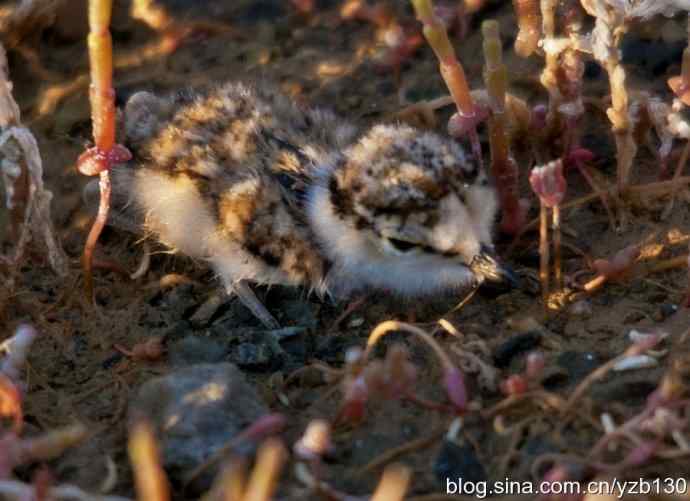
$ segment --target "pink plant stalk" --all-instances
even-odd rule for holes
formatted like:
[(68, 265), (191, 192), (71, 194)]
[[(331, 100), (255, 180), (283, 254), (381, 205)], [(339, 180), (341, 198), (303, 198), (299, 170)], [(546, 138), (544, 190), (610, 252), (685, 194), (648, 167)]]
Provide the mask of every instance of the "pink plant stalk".
[(255, 465), (249, 477), (246, 489), (242, 497), (242, 501), (265, 501), (273, 498), (274, 493), (277, 489), (280, 474), (289, 456), (281, 440), (274, 437), (270, 437), (263, 442), (258, 451)]
[(514, 44), (515, 51), (519, 56), (524, 58), (528, 57), (537, 49), (541, 32), (539, 8), (539, 0), (513, 0), (513, 4), (517, 19), (519, 31)]
[[(192, 483), (201, 473), (205, 471), (211, 466), (218, 463), (233, 452), (239, 445), (247, 442), (251, 443), (258, 444), (270, 437), (283, 431), (287, 424), (287, 420), (284, 415), (277, 413), (272, 413), (261, 416), (217, 450), (215, 451), (213, 455), (194, 469), (187, 477), (185, 481), (185, 485)], [(224, 479), (218, 479), (222, 483)]]
[(371, 501), (403, 501), (412, 477), (412, 471), (408, 467), (398, 464), (394, 464), (387, 467), (384, 471), (381, 479), (375, 491), (371, 497)]
[(161, 463), (161, 457), (152, 426), (146, 421), (135, 422), (131, 429), (128, 445), (128, 450), (134, 473), (136, 489), (138, 499), (150, 501), (166, 501), (170, 499), (170, 487)]
[(488, 122), (489, 130), (491, 157), (491, 171), (496, 183), (501, 207), (501, 220), (500, 227), (503, 232), (513, 235), (519, 233), (525, 223), (528, 207), (527, 202), (518, 198), (518, 180), (519, 174), (517, 165), (511, 154), (508, 136), (505, 125), (508, 121), (506, 111), (507, 69), (502, 59), (502, 48), (498, 22), (490, 20), (482, 23), (482, 31), (484, 39), (483, 45), (485, 61), (484, 80), (488, 95), (490, 113)]
[(115, 143), (115, 93), (112, 83), (112, 41), (109, 30), (112, 5), (112, 0), (89, 0), (89, 22), (90, 30), (88, 41), (91, 72), (90, 98), (92, 115), (92, 124), (95, 146), (84, 152), (77, 161), (77, 168), (80, 173), (89, 176), (99, 175), (100, 201), (97, 215), (86, 242), (82, 259), (85, 281), (85, 290), (88, 298), (93, 300), (93, 283), (92, 279), (93, 253), (99, 237), (106, 223), (110, 207), (111, 183), (109, 171), (113, 164), (124, 162), (131, 159), (131, 153), (123, 146)]
[(348, 423), (353, 424), (360, 423), (364, 418), (366, 408), (366, 404), (369, 399), (370, 392), (364, 375), (360, 374), (352, 379), (346, 379), (344, 382), (344, 387), (343, 404), (335, 420), (336, 423)]
[(535, 351), (528, 354), (525, 369), (522, 374), (513, 374), (500, 383), (500, 390), (507, 396), (516, 396), (526, 393), (530, 388), (538, 384), (545, 366), (545, 359), (543, 353)]
[(449, 399), (453, 405), (449, 406), (420, 399), (414, 391), (418, 370), (410, 360), (408, 349), (401, 345), (394, 345), (388, 349), (384, 360), (376, 359), (367, 361), (368, 354), (357, 347), (350, 348), (346, 354), (344, 373), (341, 383), (343, 400), (335, 419), (336, 424), (359, 424), (364, 418), (367, 403), (373, 399), (406, 400), (426, 408), (446, 412), (457, 412), (467, 404), (462, 374), (454, 367), (450, 366), (444, 372), (444, 383)]
[(423, 341), (434, 351), (442, 365), (443, 371), (443, 384), (449, 400), (453, 406), (455, 412), (459, 414), (465, 411), (468, 401), (467, 392), (463, 374), (451, 361), (447, 354), (433, 338), (427, 333), (421, 329), (415, 326), (401, 322), (393, 321), (385, 321), (377, 326), (371, 333), (368, 339), (366, 350), (362, 356), (363, 361), (367, 359), (376, 344), (382, 337), (391, 332), (400, 331), (411, 333)]
[[(0, 480), (8, 478), (15, 468), (39, 461), (47, 461), (59, 457), (65, 450), (82, 442), (89, 435), (86, 427), (80, 424), (56, 429), (31, 438), (22, 438), (13, 431), (7, 432), (0, 436)], [(3, 492), (0, 488), (0, 496)]]
[(635, 244), (627, 247), (617, 252), (612, 259), (596, 259), (592, 265), (597, 272), (597, 276), (585, 284), (583, 287), (586, 292), (592, 292), (598, 289), (605, 283), (612, 280), (618, 280), (625, 276), (638, 259), (641, 250), (640, 246)]
[(446, 29), (435, 13), (431, 0), (411, 0), (419, 20), (423, 25), (423, 32), (425, 37), (435, 53), (439, 62), (440, 72), (459, 111), (452, 117), (453, 124), (448, 126), (457, 134), (468, 135), (472, 146), (473, 153), (477, 161), (481, 166), (482, 160), (481, 148), (476, 128), (482, 117), (477, 112), (463, 68), (448, 37)]
[(546, 305), (549, 294), (549, 265), (550, 257), (549, 253), (547, 208), (552, 208), (553, 212), (552, 224), (554, 236), (555, 272), (557, 286), (562, 288), (561, 255), (560, 207), (567, 188), (567, 183), (563, 174), (563, 165), (562, 160), (558, 159), (542, 166), (533, 168), (529, 179), (533, 190), (539, 198), (540, 202), (540, 279), (542, 287), (542, 295)]

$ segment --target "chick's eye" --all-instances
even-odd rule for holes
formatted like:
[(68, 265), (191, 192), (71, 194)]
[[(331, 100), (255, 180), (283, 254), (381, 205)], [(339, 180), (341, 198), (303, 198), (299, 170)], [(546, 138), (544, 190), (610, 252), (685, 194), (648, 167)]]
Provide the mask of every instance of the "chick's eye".
[(407, 241), (392, 238), (388, 238), (389, 243), (397, 250), (401, 252), (407, 252), (418, 247), (417, 245)]

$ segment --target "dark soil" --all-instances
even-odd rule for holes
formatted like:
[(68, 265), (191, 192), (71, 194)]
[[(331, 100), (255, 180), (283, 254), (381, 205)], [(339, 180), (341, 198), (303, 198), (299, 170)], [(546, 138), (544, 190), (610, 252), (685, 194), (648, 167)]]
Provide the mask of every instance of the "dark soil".
[[(112, 493), (135, 496), (126, 449), (128, 404), (143, 381), (170, 371), (181, 360), (237, 363), (272, 410), (288, 416), (285, 443), (294, 444), (311, 418), (335, 418), (341, 396), (314, 370), (281, 389), (278, 381), (315, 360), (340, 368), (348, 346), (363, 346), (375, 325), (387, 319), (411, 320), (431, 332), (457, 363), (460, 351), (472, 353), (489, 369), (489, 382), (478, 377), (478, 365), (467, 369), (472, 408), (488, 409), (503, 398), (494, 384), (524, 369), (526, 353), (536, 349), (546, 354), (545, 388), (567, 397), (586, 374), (626, 349), (630, 329), (668, 331), (658, 368), (611, 373), (582, 396), (576, 411), (561, 414), (542, 401), (526, 401), (503, 410), (501, 424), (473, 410), (464, 418), (464, 445), (445, 446), (442, 437), (453, 416), (400, 401), (370, 401), (364, 422), (334, 431), (335, 454), (324, 468), (326, 480), (339, 490), (360, 495), (372, 492), (385, 465), (364, 467), (383, 453), (413, 440), (430, 439), (395, 458), (413, 469), (410, 497), (446, 492), (445, 478), (456, 479), (472, 468), (484, 470), (488, 479), (532, 480), (534, 461), (550, 452), (582, 458), (603, 434), (599, 416), (608, 411), (618, 424), (640, 411), (674, 357), (686, 358), (690, 317), (681, 305), (689, 279), (683, 267), (647, 275), (646, 270), (665, 259), (686, 254), (690, 237), (690, 213), (685, 192), (680, 194), (670, 218), (660, 219), (668, 198), (626, 206), (629, 224), (624, 232), (614, 231), (599, 200), (563, 211), (565, 276), (588, 269), (588, 262), (573, 247), (593, 258), (607, 257), (635, 242), (643, 245), (640, 263), (628, 279), (606, 285), (577, 306), (567, 305), (544, 314), (540, 295), (519, 290), (496, 296), (478, 294), (458, 311), (451, 311), (464, 297), (439, 297), (403, 304), (375, 295), (336, 327), (332, 325), (347, 305), (322, 302), (298, 290), (277, 287), (259, 292), (282, 325), (306, 327), (301, 334), (283, 343), (284, 354), (262, 345), (253, 319), (236, 300), (222, 301), (216, 312), (199, 320), (194, 313), (220, 289), (210, 270), (184, 257), (155, 251), (146, 277), (133, 281), (118, 270), (135, 271), (143, 252), (138, 237), (109, 227), (101, 237), (97, 257), (116, 271), (99, 268), (95, 274), (97, 309), (83, 299), (79, 259), (92, 217), (80, 197), (87, 179), (77, 173), (74, 161), (91, 140), (84, 17), (76, 6), (33, 40), (25, 42), (54, 80), (43, 79), (18, 51), (10, 52), (10, 73), (23, 118), (39, 141), (58, 234), (72, 262), (69, 277), (60, 280), (51, 272), (37, 244), (20, 268), (0, 281), (0, 333), (8, 338), (19, 323), (29, 321), (42, 333), (30, 353), (24, 407), (27, 436), (79, 421), (93, 431), (87, 442), (49, 463), (56, 479), (96, 491), (105, 475), (108, 457), (117, 464), (118, 478)], [(114, 81), (119, 105), (137, 90), (161, 91), (232, 78), (272, 80), (295, 98), (335, 109), (340, 114), (367, 122), (385, 120), (402, 108), (401, 95), (410, 102), (447, 94), (432, 52), (425, 45), (402, 64), (399, 73), (376, 62), (375, 25), (338, 18), (339, 2), (321, 1), (314, 16), (297, 16), (289, 2), (249, 2), (230, 34), (197, 35), (168, 56), (152, 48), (161, 36), (128, 16), (129, 2), (116, 2), (112, 27), (116, 66)], [(538, 78), (543, 62), (541, 58), (518, 59), (512, 49), (516, 26), (510, 2), (492, 2), (471, 18), (467, 39), (455, 43), (473, 87), (482, 87), (481, 20), (494, 17), (500, 21), (512, 91), (534, 104), (547, 100)], [(666, 77), (677, 74), (685, 35), (683, 20), (664, 25), (679, 31), (675, 40), (665, 41), (652, 27), (628, 40), (626, 58), (634, 88), (660, 93), (667, 102)], [(583, 126), (583, 142), (597, 154), (592, 168), (600, 182), (615, 183), (615, 147), (604, 112), (590, 105)], [(408, 336), (395, 334), (383, 344), (405, 343), (419, 371), (415, 392), (425, 399), (444, 402), (440, 366), (428, 347)], [(524, 275), (537, 276), (539, 235), (530, 231), (508, 252), (509, 239), (500, 241), (499, 250)], [(687, 457), (664, 460), (656, 458), (617, 474), (620, 478), (690, 476)], [(155, 335), (163, 336), (169, 353), (159, 362), (136, 361), (123, 356), (113, 345), (131, 347)], [(633, 171), (634, 184), (656, 180), (657, 167), (653, 153), (641, 146)], [(586, 96), (602, 98), (608, 87), (605, 73), (593, 65), (587, 71)], [(285, 469), (279, 490), (281, 499), (307, 499), (291, 469)], [(568, 201), (590, 192), (576, 169), (568, 172)], [(521, 165), (523, 196), (533, 198), (531, 217), (539, 212), (526, 180), (529, 165)], [(437, 326), (443, 317), (462, 334), (458, 339)], [(400, 18), (413, 25), (411, 8), (397, 7)], [(441, 133), (451, 109), (436, 113)], [(16, 472), (21, 479), (30, 479), (33, 466)], [(167, 287), (163, 282), (174, 276), (183, 277)], [(290, 405), (278, 399), (278, 391), (284, 392)], [(471, 453), (479, 464), (467, 465)]]

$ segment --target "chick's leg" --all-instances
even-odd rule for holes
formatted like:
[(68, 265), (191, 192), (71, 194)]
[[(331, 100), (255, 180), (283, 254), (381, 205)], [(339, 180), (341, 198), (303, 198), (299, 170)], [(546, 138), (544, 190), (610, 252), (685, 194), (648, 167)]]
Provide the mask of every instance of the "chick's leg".
[(265, 327), (272, 330), (281, 328), (278, 322), (257, 297), (245, 280), (239, 280), (232, 283), (227, 286), (227, 291), (229, 295), (236, 294), (240, 300)]

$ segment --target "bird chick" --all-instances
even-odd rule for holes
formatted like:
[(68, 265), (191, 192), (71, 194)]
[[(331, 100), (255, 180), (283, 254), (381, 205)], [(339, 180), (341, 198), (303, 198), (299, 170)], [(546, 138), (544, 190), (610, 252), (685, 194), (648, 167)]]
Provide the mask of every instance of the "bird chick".
[(322, 296), (344, 297), (358, 290), (383, 289), (408, 298), (462, 290), (487, 280), (512, 280), (512, 275), (493, 258), (491, 232), (497, 208), (496, 196), (483, 171), (457, 142), (404, 125), (378, 125), (364, 129), (321, 109), (301, 107), (269, 87), (229, 83), (210, 88), (179, 92), (162, 98), (142, 91), (129, 98), (124, 111), (125, 144), (133, 151), (133, 161), (113, 169), (115, 204), (126, 218), (174, 250), (208, 262), (229, 292), (235, 292), (263, 323), (274, 328), (278, 324), (249, 288), (248, 283), (304, 286)]

